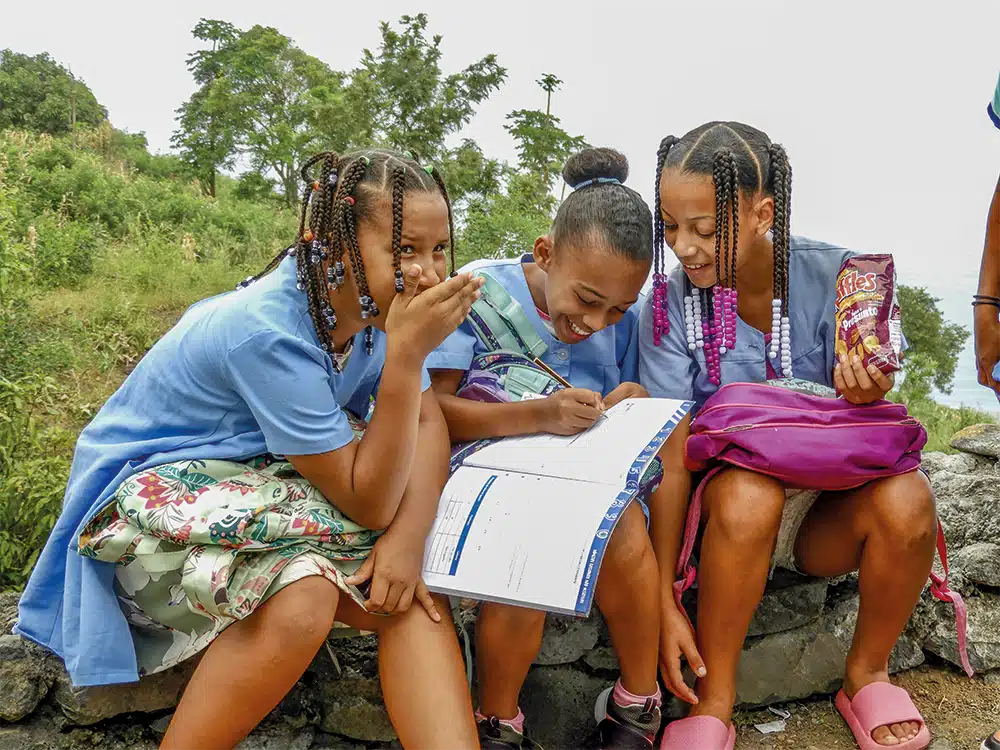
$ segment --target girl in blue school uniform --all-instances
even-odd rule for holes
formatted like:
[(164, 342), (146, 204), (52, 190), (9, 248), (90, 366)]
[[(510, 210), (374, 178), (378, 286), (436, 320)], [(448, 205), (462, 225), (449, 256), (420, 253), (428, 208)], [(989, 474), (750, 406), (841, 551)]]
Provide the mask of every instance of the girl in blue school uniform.
[[(665, 137), (657, 153), (654, 288), (640, 315), (640, 381), (652, 395), (693, 400), (700, 405), (723, 384), (794, 378), (834, 390), (855, 405), (880, 400), (893, 386), (892, 377), (835, 354), (834, 296), (838, 271), (852, 251), (790, 234), (791, 169), (784, 149), (759, 130), (740, 123), (711, 122), (679, 138)], [(927, 581), (935, 550), (936, 513), (929, 483), (920, 472), (879, 480), (847, 492), (788, 491), (773, 478), (732, 467), (716, 476), (705, 490), (699, 573), (697, 633), (669, 595), (663, 596), (662, 648), (668, 689), (693, 704), (689, 717), (666, 727), (662, 748), (732, 749), (735, 735), (731, 722), (740, 652), (753, 613), (774, 564), (813, 576), (832, 577), (859, 570), (860, 609), (837, 704), (843, 716), (859, 719), (851, 725), (860, 747), (922, 748), (930, 741), (925, 725), (905, 690), (889, 685), (888, 658)], [(656, 547), (656, 556), (676, 560), (687, 507), (682, 503), (673, 506), (675, 532)], [(704, 668), (693, 693), (679, 677), (680, 656)], [(671, 471), (664, 460), (665, 484), (677, 483), (671, 495), (684, 496), (691, 483), (676, 466)], [(665, 248), (671, 249), (680, 264), (664, 276)], [(716, 321), (713, 300), (722, 301)]]
[[(465, 323), (428, 357), (427, 365), (453, 440), (466, 441), (543, 432), (571, 435), (588, 428), (608, 408), (626, 398), (646, 396), (636, 383), (638, 300), (652, 263), (652, 216), (641, 196), (623, 184), (629, 172), (626, 157), (610, 149), (588, 149), (570, 158), (562, 174), (573, 190), (560, 206), (549, 234), (536, 239), (532, 252), (515, 259), (479, 261), (465, 268), (487, 278), (482, 297)], [(657, 686), (658, 572), (641, 507), (632, 503), (618, 523), (603, 561), (595, 601), (608, 623), (621, 668), (621, 679), (598, 700), (597, 717), (604, 747), (651, 747), (660, 723), (660, 693)], [(484, 747), (529, 747), (518, 702), (521, 687), (541, 645), (545, 616), (544, 612), (485, 602), (480, 608), (476, 627), (480, 741)], [(500, 403), (484, 403), (455, 396), (475, 356), (502, 348), (497, 342), (513, 333), (514, 347), (527, 356), (535, 356), (572, 386), (563, 390), (541, 389), (545, 397)], [(516, 378), (531, 378), (522, 371), (507, 375), (507, 391)], [(489, 325), (491, 315), (504, 315), (504, 322)]]
[[(424, 545), (447, 473), (449, 446), (446, 426), (422, 365), (425, 356), (459, 325), (477, 295), (479, 283), (466, 274), (444, 281), (452, 238), (450, 203), (439, 174), (398, 153), (366, 151), (342, 155), (323, 153), (307, 162), (298, 240), (236, 291), (199, 302), (155, 345), (79, 437), (62, 513), (23, 593), (16, 630), (61, 656), (76, 686), (130, 682), (202, 655), (160, 746), (164, 748), (232, 748), (257, 725), (295, 684), (336, 622), (380, 633), (380, 666), (385, 703), (404, 747), (475, 747), (476, 729), (453, 625), (419, 580)], [(365, 425), (376, 380), (379, 402)]]

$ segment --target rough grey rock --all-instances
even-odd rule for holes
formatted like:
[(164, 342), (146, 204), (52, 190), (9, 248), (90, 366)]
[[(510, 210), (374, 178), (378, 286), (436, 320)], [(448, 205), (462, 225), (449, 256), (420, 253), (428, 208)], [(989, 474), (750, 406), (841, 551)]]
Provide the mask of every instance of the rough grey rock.
[(335, 735), (323, 732), (316, 732), (311, 746), (311, 750), (366, 750), (367, 746), (365, 744), (354, 741)]
[[(968, 626), (967, 630), (969, 659), (973, 669), (979, 672), (1000, 668), (1000, 595), (984, 592), (978, 596), (965, 598), (968, 614)], [(954, 611), (949, 603), (924, 600), (918, 606), (911, 619), (908, 631), (925, 649), (955, 665), (960, 666)]]
[(65, 672), (61, 672), (56, 680), (53, 698), (71, 724), (87, 726), (120, 714), (133, 712), (148, 713), (176, 707), (185, 686), (197, 665), (197, 659), (191, 659), (173, 668), (144, 678), (136, 683), (110, 685), (95, 687), (74, 687)]
[(35, 644), (16, 635), (0, 635), (0, 719), (13, 722), (24, 718), (32, 713), (51, 688), (61, 667), (48, 652)]
[(988, 542), (978, 542), (958, 550), (952, 557), (952, 568), (966, 581), (985, 586), (1000, 588), (1000, 544)]
[(751, 637), (782, 632), (805, 625), (821, 616), (826, 598), (828, 583), (826, 579), (811, 579), (778, 569), (769, 583), (764, 595), (754, 614), (747, 634)]
[(533, 669), (527, 678), (521, 697), (521, 705), (526, 717), (529, 734), (544, 747), (557, 748), (577, 748), (586, 746), (590, 734), (594, 729), (594, 704), (601, 691), (613, 683), (609, 680), (598, 679), (566, 666), (553, 667), (541, 667)]
[(541, 649), (534, 663), (540, 665), (558, 665), (574, 663), (597, 644), (599, 633), (599, 625), (596, 618), (581, 619), (567, 616), (551, 615), (546, 618), (545, 629)]
[(5, 635), (10, 633), (17, 618), (17, 606), (19, 599), (19, 594), (15, 592), (0, 593), (0, 635)]
[[(745, 706), (760, 706), (805, 697), (812, 694), (834, 692), (842, 681), (845, 658), (852, 638), (857, 615), (858, 597), (852, 584), (847, 584), (833, 589), (822, 617), (800, 628), (749, 640), (743, 650), (737, 678), (738, 704)], [(924, 659), (923, 653), (913, 640), (904, 635), (897, 644), (890, 658), (890, 671), (895, 672), (919, 665)]]
[(951, 446), (955, 449), (967, 453), (996, 458), (1000, 458), (1000, 425), (994, 424), (980, 424), (967, 427), (955, 434), (952, 439)]
[(314, 728), (310, 727), (297, 729), (280, 722), (263, 724), (256, 729), (236, 747), (236, 750), (307, 750), (312, 746), (315, 733)]
[(0, 726), (0, 750), (156, 750), (159, 740), (139, 722), (123, 721), (99, 728), (75, 728), (62, 732), (63, 717), (53, 707), (43, 706), (27, 720), (11, 725)]
[[(944, 527), (949, 548), (953, 554), (960, 549), (978, 542), (996, 542), (1000, 537), (1000, 514), (996, 510), (1000, 505), (1000, 476), (996, 462), (991, 459), (979, 459), (961, 456), (947, 462), (941, 461), (942, 469), (932, 466), (929, 472), (936, 499), (939, 516)], [(974, 463), (970, 468), (967, 460), (971, 458)]]
[(317, 678), (314, 684), (315, 696), (321, 705), (322, 715), (319, 726), (322, 731), (364, 741), (392, 741), (396, 735), (383, 703), (377, 665), (377, 640), (373, 635), (349, 639), (338, 639), (327, 642), (335, 655), (340, 668), (339, 672), (323, 649), (308, 670)]
[(584, 655), (583, 660), (585, 664), (593, 670), (597, 671), (612, 672), (617, 672), (619, 668), (618, 660), (613, 648), (609, 646), (598, 646)]

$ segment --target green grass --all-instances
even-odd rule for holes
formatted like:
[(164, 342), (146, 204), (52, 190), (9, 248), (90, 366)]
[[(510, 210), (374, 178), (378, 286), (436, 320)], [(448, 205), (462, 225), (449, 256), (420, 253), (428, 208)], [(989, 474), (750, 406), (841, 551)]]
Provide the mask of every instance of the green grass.
[(954, 434), (970, 425), (996, 422), (994, 415), (964, 406), (957, 408), (949, 407), (930, 400), (920, 400), (907, 404), (908, 412), (923, 424), (928, 434), (927, 452), (939, 451), (955, 453), (950, 444)]

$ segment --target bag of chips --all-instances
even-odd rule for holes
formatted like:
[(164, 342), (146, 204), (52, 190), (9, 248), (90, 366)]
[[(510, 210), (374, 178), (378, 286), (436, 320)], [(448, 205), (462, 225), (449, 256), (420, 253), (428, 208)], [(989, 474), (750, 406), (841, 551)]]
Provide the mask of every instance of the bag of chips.
[(835, 320), (836, 324), (836, 337), (835, 350), (837, 357), (859, 355), (866, 369), (871, 363), (886, 375), (901, 369), (900, 357), (902, 342), (901, 313), (896, 294), (896, 281), (892, 255), (860, 255), (849, 258), (843, 263), (837, 279)]

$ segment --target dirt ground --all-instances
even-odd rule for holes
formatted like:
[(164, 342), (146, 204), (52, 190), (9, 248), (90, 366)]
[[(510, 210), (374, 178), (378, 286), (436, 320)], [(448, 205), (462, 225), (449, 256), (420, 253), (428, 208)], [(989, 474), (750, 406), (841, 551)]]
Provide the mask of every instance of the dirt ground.
[[(895, 677), (894, 682), (908, 690), (925, 719), (932, 734), (931, 750), (978, 750), (983, 737), (1000, 727), (1000, 680), (995, 672), (987, 682), (980, 676), (970, 679), (952, 669), (926, 665)], [(780, 718), (767, 711), (740, 712), (736, 717), (738, 729), (737, 747), (743, 750), (855, 750), (857, 746), (847, 726), (838, 713), (831, 697), (776, 706), (791, 713), (784, 732), (764, 736), (753, 724), (770, 722)]]

